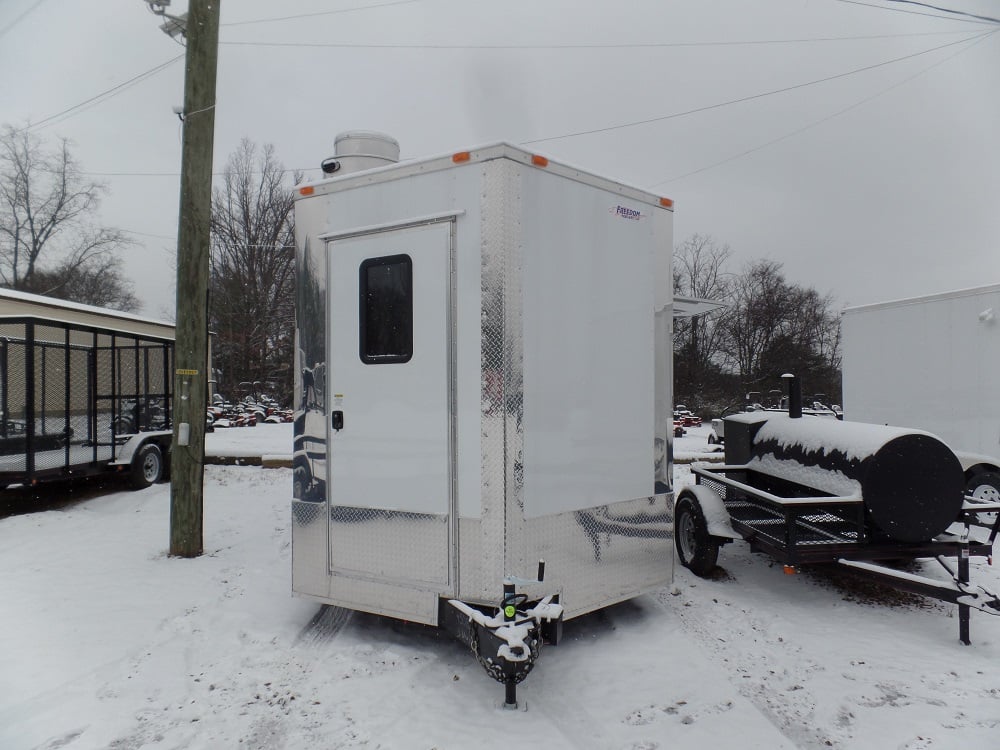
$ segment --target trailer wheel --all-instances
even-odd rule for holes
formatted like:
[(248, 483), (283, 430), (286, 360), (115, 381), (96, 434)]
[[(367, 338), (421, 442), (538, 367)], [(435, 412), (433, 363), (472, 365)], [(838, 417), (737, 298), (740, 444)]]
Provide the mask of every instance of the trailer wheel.
[(133, 459), (131, 466), (130, 475), (131, 484), (134, 489), (143, 489), (160, 480), (163, 474), (163, 458), (159, 447), (154, 443), (147, 443), (141, 447)]
[(700, 503), (691, 494), (682, 494), (676, 505), (674, 522), (676, 550), (681, 563), (699, 577), (708, 577), (717, 564), (719, 548), (719, 543), (709, 534), (707, 524)]
[(1000, 474), (992, 471), (984, 471), (974, 474), (968, 481), (966, 487), (966, 493), (972, 496), (976, 501), (983, 502), (1000, 502)]

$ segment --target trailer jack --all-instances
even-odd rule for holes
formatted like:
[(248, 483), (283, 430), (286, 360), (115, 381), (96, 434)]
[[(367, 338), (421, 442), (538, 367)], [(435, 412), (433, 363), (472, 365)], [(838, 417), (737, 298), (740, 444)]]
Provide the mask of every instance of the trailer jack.
[(516, 592), (516, 584), (541, 583), (544, 573), (544, 561), (540, 561), (538, 580), (530, 580), (508, 577), (503, 582), (503, 597), (498, 611), (491, 615), (457, 600), (448, 600), (451, 605), (468, 617), (469, 643), (478, 660), (489, 676), (505, 686), (504, 709), (517, 709), (516, 685), (524, 680), (533, 668), (543, 642), (557, 642), (562, 620), (563, 606), (553, 602), (553, 595), (548, 595), (530, 607), (526, 607), (528, 595)]

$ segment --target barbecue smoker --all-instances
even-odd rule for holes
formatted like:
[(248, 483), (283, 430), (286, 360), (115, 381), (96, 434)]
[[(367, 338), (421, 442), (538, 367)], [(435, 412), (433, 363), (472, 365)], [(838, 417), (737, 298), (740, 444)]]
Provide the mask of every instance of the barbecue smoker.
[[(754, 550), (768, 553), (793, 573), (796, 566), (817, 563), (837, 563), (899, 589), (959, 605), (960, 640), (968, 646), (970, 609), (1000, 615), (1000, 598), (969, 581), (970, 557), (989, 557), (1000, 526), (999, 503), (977, 503), (965, 497), (962, 467), (951, 449), (930, 433), (894, 427), (803, 417), (798, 381), (788, 374), (789, 410), (787, 414), (760, 412), (735, 415), (725, 420), (725, 466), (693, 466), (697, 484), (680, 491), (675, 509), (676, 545), (680, 562), (699, 576), (707, 576), (716, 563), (720, 546), (736, 538), (746, 539)], [(876, 562), (935, 558), (953, 578), (946, 582), (901, 572)], [(988, 541), (977, 541), (971, 536), (971, 527), (988, 529)]]

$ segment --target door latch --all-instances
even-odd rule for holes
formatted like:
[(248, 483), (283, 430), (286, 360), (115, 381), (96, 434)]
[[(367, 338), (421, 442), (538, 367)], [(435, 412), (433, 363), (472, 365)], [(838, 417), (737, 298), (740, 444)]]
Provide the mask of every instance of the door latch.
[(344, 427), (344, 415), (343, 411), (333, 411), (331, 416), (332, 420), (332, 429), (335, 431), (341, 431)]

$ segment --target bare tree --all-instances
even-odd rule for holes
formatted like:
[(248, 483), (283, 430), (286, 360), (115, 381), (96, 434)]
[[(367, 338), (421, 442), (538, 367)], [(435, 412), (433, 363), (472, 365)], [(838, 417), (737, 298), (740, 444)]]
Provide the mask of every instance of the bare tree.
[(135, 293), (132, 282), (121, 274), (118, 259), (101, 256), (91, 259), (85, 264), (73, 266), (61, 265), (51, 270), (36, 270), (21, 286), (21, 290), (52, 297), (123, 311), (136, 311), (142, 307), (142, 303)]
[(100, 226), (93, 221), (106, 188), (102, 183), (86, 180), (64, 139), (51, 151), (45, 149), (40, 138), (26, 129), (4, 125), (0, 134), (0, 284), (13, 289), (39, 291), (46, 287), (63, 290), (62, 296), (69, 298), (84, 277), (90, 287), (105, 280), (115, 289), (92, 296), (97, 299), (117, 297), (123, 309), (133, 309), (139, 305), (128, 283), (120, 273), (117, 253), (132, 242), (120, 230)]
[[(721, 314), (714, 312), (707, 315), (684, 319), (676, 319), (674, 323), (675, 392), (679, 401), (683, 399), (686, 404), (697, 403), (699, 395), (719, 385), (717, 375), (720, 371), (721, 328), (716, 324)], [(725, 266), (732, 253), (728, 245), (719, 245), (711, 236), (694, 234), (679, 245), (674, 252), (673, 274), (674, 293), (697, 298), (724, 301), (729, 297), (731, 280)]]
[(291, 400), (294, 335), (294, 252), (292, 192), (284, 182), (285, 169), (275, 158), (274, 147), (269, 144), (261, 148), (245, 137), (229, 159), (223, 175), (222, 187), (213, 190), (210, 324), (216, 336), (213, 348), (215, 363), (221, 373), (219, 387), (232, 396), (242, 381), (258, 381), (269, 384), (275, 395), (287, 403)]
[(782, 372), (793, 372), (801, 376), (806, 387), (835, 395), (839, 393), (839, 316), (834, 310), (831, 295), (821, 296), (816, 290), (789, 284), (785, 279), (779, 262), (759, 259), (747, 265), (742, 273), (733, 279), (731, 305), (720, 321), (723, 338), (722, 350), (731, 369), (737, 373), (742, 384), (748, 387), (776, 385)]

